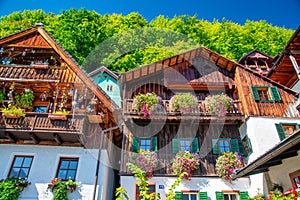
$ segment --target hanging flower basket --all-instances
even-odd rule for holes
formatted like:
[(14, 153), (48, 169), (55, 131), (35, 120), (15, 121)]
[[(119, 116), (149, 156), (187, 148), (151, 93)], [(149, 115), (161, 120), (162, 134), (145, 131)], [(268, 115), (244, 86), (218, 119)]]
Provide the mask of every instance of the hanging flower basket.
[(74, 181), (70, 179), (66, 181), (62, 181), (61, 179), (57, 178), (53, 179), (52, 179), (48, 185), (48, 187), (47, 189), (52, 191), (54, 193), (53, 200), (67, 200), (67, 192), (73, 192), (81, 185), (75, 181)]
[(212, 115), (225, 116), (230, 109), (232, 108), (233, 100), (225, 94), (222, 94), (218, 95), (214, 95), (206, 97), (204, 102), (207, 109), (208, 113)]
[(146, 175), (147, 178), (151, 178), (153, 176), (152, 172), (154, 171), (158, 164), (158, 157), (156, 152), (144, 151), (141, 150), (139, 153), (134, 154), (131, 158), (131, 162), (143, 170)]
[(188, 113), (189, 113), (196, 109), (197, 107), (197, 98), (189, 93), (185, 93), (187, 94), (178, 94), (173, 96), (170, 100), (170, 109), (175, 112)]
[(184, 172), (185, 172), (188, 174), (183, 177), (184, 178), (188, 180), (192, 172), (199, 168), (200, 164), (200, 160), (199, 155), (195, 153), (185, 152), (178, 152), (173, 160), (171, 160), (173, 173), (177, 175), (178, 176)]
[(138, 112), (139, 115), (143, 115), (145, 117), (151, 115), (155, 110), (155, 105), (160, 104), (161, 102), (161, 98), (154, 93), (149, 93), (145, 94), (139, 94), (134, 98), (132, 107), (134, 111)]

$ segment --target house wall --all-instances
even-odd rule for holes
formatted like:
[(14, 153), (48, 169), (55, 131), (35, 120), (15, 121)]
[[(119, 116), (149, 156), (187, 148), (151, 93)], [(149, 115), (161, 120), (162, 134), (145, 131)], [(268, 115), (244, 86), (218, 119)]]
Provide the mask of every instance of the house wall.
[(269, 168), (269, 172), (268, 172), (272, 183), (280, 185), (283, 187), (284, 191), (288, 191), (288, 187), (289, 189), (292, 185), (292, 183), (289, 174), (296, 171), (300, 169), (300, 150), (296, 153), (298, 153), (298, 156), (293, 157), (282, 160), (282, 164), (280, 165), (274, 166)]
[[(249, 117), (245, 123), (240, 127), (240, 133), (242, 139), (246, 134), (251, 141), (253, 152), (247, 159), (247, 163), (250, 163), (280, 142), (279, 136), (275, 124), (278, 123), (296, 123), (300, 124), (300, 118), (284, 118), (276, 117), (278, 118), (264, 117)], [(250, 177), (251, 183), (251, 187), (248, 191), (251, 198), (257, 193), (257, 189), (259, 188), (261, 193), (267, 195), (270, 188), (270, 183), (275, 181), (269, 180), (268, 174), (260, 173), (262, 174), (251, 175)], [(278, 172), (273, 175), (278, 176), (279, 174)], [(300, 167), (300, 164), (295, 165)], [(294, 162), (290, 164), (295, 164)], [(288, 173), (284, 173), (285, 175)]]
[[(34, 199), (52, 199), (53, 193), (47, 190), (48, 183), (55, 177), (60, 157), (78, 157), (79, 159), (76, 177), (76, 181), (80, 182), (81, 187), (74, 192), (68, 194), (69, 199), (80, 199), (91, 200), (93, 196), (95, 177), (97, 162), (98, 150), (96, 149), (91, 150), (78, 147), (46, 146), (22, 145), (1, 144), (0, 147), (1, 156), (0, 163), (0, 178), (6, 178), (9, 172), (13, 159), (15, 155), (32, 155), (34, 156), (28, 179), (32, 184), (23, 191), (19, 199), (27, 199), (25, 200)], [(102, 150), (101, 157), (101, 162), (98, 181), (98, 199), (105, 199), (109, 200), (112, 199), (113, 192), (114, 176), (113, 170), (109, 168), (109, 162), (106, 150)]]
[[(121, 103), (120, 90), (118, 83), (119, 82), (108, 74), (109, 73), (103, 72), (103, 74), (97, 74), (93, 76), (92, 77), (93, 81), (99, 85), (110, 97), (119, 107), (121, 107)], [(113, 91), (107, 91), (107, 86), (108, 84), (112, 84), (113, 86)], [(99, 78), (98, 75), (101, 75)], [(106, 75), (106, 79), (105, 77)]]
[[(230, 183), (224, 181), (219, 178), (215, 177), (206, 177), (196, 178), (194, 177), (190, 180), (182, 180), (179, 186), (176, 187), (175, 191), (189, 190), (190, 191), (200, 191), (208, 193), (208, 199), (212, 200), (216, 199), (215, 192), (218, 191), (230, 190), (247, 191), (250, 186), (250, 182), (248, 178), (242, 178), (237, 181)], [(156, 187), (156, 192), (160, 193), (161, 199), (165, 200), (165, 194), (167, 194), (169, 189), (176, 179), (176, 177), (153, 177), (147, 182), (154, 183)], [(135, 191), (135, 186), (137, 182), (135, 178), (131, 176), (121, 176), (121, 185), (126, 189), (128, 196), (130, 200), (134, 200), (136, 192)], [(160, 186), (165, 188), (163, 189), (159, 189)]]

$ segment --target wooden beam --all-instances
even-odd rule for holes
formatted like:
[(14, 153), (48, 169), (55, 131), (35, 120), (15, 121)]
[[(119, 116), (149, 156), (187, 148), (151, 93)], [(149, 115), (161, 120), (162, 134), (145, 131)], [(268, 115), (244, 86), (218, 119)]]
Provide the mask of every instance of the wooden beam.
[(39, 139), (38, 138), (34, 133), (30, 133), (30, 138), (35, 142), (33, 143), (38, 144), (39, 143)]
[(60, 146), (62, 144), (62, 140), (57, 133), (53, 133), (53, 138)]
[(264, 164), (258, 167), (259, 168), (266, 168), (282, 164), (282, 159), (274, 159), (276, 160), (268, 161)]
[(17, 140), (11, 133), (5, 132), (5, 137), (7, 138), (14, 143), (18, 142), (17, 141)]

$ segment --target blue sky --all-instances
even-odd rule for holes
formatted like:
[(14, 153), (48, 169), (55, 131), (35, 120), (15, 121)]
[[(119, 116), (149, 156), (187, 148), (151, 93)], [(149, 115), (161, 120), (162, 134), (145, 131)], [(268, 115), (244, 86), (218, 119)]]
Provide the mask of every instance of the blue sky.
[(137, 12), (144, 16), (149, 21), (150, 21), (160, 14), (171, 18), (175, 15), (179, 16), (185, 14), (192, 15), (196, 14), (199, 19), (205, 19), (209, 21), (217, 18), (220, 22), (223, 18), (243, 25), (247, 19), (256, 21), (260, 20), (264, 20), (276, 26), (294, 29), (297, 29), (300, 24), (300, 0), (227, 0), (185, 0), (181, 1), (177, 0), (21, 0), (17, 1), (5, 0), (0, 0), (0, 16), (7, 15), (15, 11), (31, 10), (36, 9), (43, 9), (46, 13), (51, 12), (58, 14), (62, 10), (73, 8), (79, 9), (83, 7), (90, 10), (94, 10), (101, 14), (122, 13), (120, 14), (126, 15), (131, 12)]

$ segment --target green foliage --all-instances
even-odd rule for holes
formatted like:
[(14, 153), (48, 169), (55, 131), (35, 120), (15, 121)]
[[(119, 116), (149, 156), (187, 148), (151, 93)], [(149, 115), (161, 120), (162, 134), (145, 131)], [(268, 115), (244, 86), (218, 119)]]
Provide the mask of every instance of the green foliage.
[(67, 181), (62, 181), (61, 179), (55, 178), (56, 179), (52, 179), (50, 183), (48, 185), (48, 189), (50, 189), (53, 193), (54, 191), (53, 200), (68, 200), (67, 196), (67, 192), (73, 192), (80, 186), (77, 182), (70, 179)]
[(0, 200), (17, 200), (21, 193), (27, 186), (31, 184), (31, 183), (26, 180), (28, 179), (20, 178), (8, 178), (4, 180), (0, 180)]
[(159, 103), (161, 99), (154, 93), (148, 93), (146, 94), (138, 94), (138, 95), (134, 97), (133, 101), (133, 105), (132, 106), (134, 110), (140, 114), (143, 114), (144, 117), (148, 116), (146, 115), (151, 115), (154, 110), (154, 108), (153, 106), (158, 104)]
[(184, 177), (188, 176), (188, 173), (186, 172), (182, 172), (182, 174), (181, 172), (175, 181), (171, 186), (169, 189), (168, 193), (166, 195), (166, 200), (174, 200), (175, 198), (175, 190), (177, 186), (179, 186), (180, 183)]
[[(246, 54), (254, 49), (259, 50), (269, 55), (274, 56), (281, 52), (286, 43), (295, 31), (279, 27), (273, 26), (265, 21), (252, 21), (248, 20), (242, 25), (224, 19), (220, 22), (216, 20), (212, 22), (192, 16), (184, 15), (171, 18), (160, 16), (148, 23), (144, 17), (137, 13), (133, 12), (125, 16), (120, 14), (102, 15), (94, 11), (90, 11), (85, 9), (70, 9), (62, 11), (57, 15), (39, 10), (16, 12), (1, 17), (0, 26), (0, 36), (4, 36), (24, 29), (34, 25), (38, 22), (42, 22), (44, 26), (54, 37), (72, 56), (72, 57), (88, 71), (92, 71), (97, 67), (103, 65), (108, 66), (110, 70), (122, 72), (183, 52), (202, 45), (228, 58), (236, 61)], [(90, 52), (95, 49), (99, 49), (92, 56)]]
[(190, 113), (191, 111), (196, 109), (197, 105), (197, 101), (196, 97), (190, 94), (190, 93), (187, 93), (183, 94), (178, 94), (173, 96), (170, 100), (170, 108), (174, 111), (179, 111), (185, 113)]
[(25, 92), (17, 95), (15, 95), (15, 99), (16, 101), (15, 105), (20, 108), (25, 109), (31, 109), (32, 107), (34, 98), (35, 98), (32, 90), (28, 89), (25, 89)]
[(138, 167), (143, 170), (143, 171), (146, 175), (147, 178), (151, 178), (153, 176), (152, 173), (155, 169), (157, 167), (158, 161), (157, 153), (156, 152), (144, 151), (140, 150), (139, 153), (134, 154), (131, 158), (133, 164), (134, 164)]
[(187, 174), (183, 177), (188, 180), (191, 174), (194, 170), (199, 169), (200, 163), (199, 155), (195, 153), (185, 152), (178, 152), (173, 160), (171, 160), (173, 173), (174, 173), (178, 176), (179, 176), (183, 173)]
[(116, 195), (115, 193), (116, 199), (117, 200), (125, 200), (123, 199), (128, 200), (129, 200), (129, 198), (127, 194), (127, 191), (122, 187), (120, 187), (116, 189)]
[(9, 106), (2, 108), (1, 109), (1, 110), (5, 116), (11, 115), (21, 117), (25, 117), (26, 115), (21, 108), (17, 108), (15, 105), (9, 104), (7, 105)]
[(0, 103), (3, 103), (1, 102), (5, 99), (5, 95), (3, 91), (3, 90), (0, 89)]

